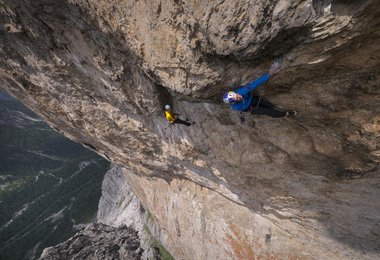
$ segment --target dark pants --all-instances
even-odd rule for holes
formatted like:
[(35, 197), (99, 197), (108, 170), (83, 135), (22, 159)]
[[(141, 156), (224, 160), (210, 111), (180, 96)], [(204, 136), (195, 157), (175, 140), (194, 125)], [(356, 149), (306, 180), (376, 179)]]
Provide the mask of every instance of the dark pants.
[(247, 112), (251, 112), (252, 114), (265, 115), (276, 118), (282, 117), (286, 116), (286, 112), (276, 109), (276, 107), (271, 103), (267, 100), (266, 100), (262, 97), (257, 96), (253, 96), (253, 101), (250, 107), (247, 111)]
[(184, 121), (180, 119), (174, 119), (176, 120), (172, 123), (179, 124), (183, 124), (187, 126), (190, 126), (192, 124), (190, 122)]

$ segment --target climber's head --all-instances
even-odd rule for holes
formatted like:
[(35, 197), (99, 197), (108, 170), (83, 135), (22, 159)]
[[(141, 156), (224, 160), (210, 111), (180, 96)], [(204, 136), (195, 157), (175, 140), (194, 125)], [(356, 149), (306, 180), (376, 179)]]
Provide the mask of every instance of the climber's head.
[(233, 104), (238, 102), (242, 100), (242, 96), (233, 91), (228, 91), (230, 92), (225, 93), (223, 97), (223, 101), (228, 104)]
[(170, 110), (171, 108), (172, 107), (168, 104), (166, 105), (165, 106), (165, 110)]

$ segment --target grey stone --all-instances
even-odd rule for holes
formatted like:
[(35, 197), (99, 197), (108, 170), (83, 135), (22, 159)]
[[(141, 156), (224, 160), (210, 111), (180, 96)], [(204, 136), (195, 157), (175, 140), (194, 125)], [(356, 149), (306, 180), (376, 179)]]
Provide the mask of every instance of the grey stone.
[[(376, 0), (358, 1), (194, 1), (44, 1), (34, 4), (30, 1), (4, 0), (2, 5), (0, 22), (13, 29), (1, 36), (0, 86), (13, 94), (66, 136), (84, 144), (123, 168), (123, 176), (114, 177), (122, 183), (103, 184), (108, 193), (103, 206), (116, 211), (102, 216), (117, 226), (128, 220), (115, 212), (132, 213), (130, 209), (124, 211), (133, 195), (122, 197), (124, 182), (128, 185), (150, 216), (149, 231), (178, 259), (270, 258), (355, 259), (379, 259), (378, 226), (380, 213), (379, 144), (379, 76), (380, 70), (378, 26), (380, 17)], [(273, 119), (266, 116), (246, 115), (244, 124), (240, 124), (239, 117), (221, 102), (222, 94), (234, 86), (245, 84), (267, 72), (272, 61), (278, 57), (282, 59), (282, 70), (263, 87), (265, 97), (281, 108), (299, 112), (294, 118)], [(197, 124), (190, 127), (176, 125), (167, 129), (162, 106), (171, 103), (176, 111)], [(53, 8), (45, 13), (40, 5), (46, 3)], [(272, 234), (270, 243), (265, 242), (265, 234)]]

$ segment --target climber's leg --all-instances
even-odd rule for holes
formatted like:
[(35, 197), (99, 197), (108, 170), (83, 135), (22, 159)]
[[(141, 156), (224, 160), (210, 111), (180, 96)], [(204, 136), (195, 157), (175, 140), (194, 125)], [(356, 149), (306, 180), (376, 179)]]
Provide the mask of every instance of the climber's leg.
[(180, 119), (176, 119), (173, 123), (179, 124), (183, 124), (187, 126), (190, 126), (191, 124), (191, 123)]
[(266, 107), (272, 109), (276, 109), (275, 105), (270, 102), (264, 98), (262, 97), (261, 96), (260, 105), (261, 106)]
[(252, 114), (265, 115), (276, 118), (283, 117), (289, 115), (289, 112), (284, 112), (276, 109), (272, 109), (264, 106), (262, 106), (259, 104), (255, 109), (251, 111)]

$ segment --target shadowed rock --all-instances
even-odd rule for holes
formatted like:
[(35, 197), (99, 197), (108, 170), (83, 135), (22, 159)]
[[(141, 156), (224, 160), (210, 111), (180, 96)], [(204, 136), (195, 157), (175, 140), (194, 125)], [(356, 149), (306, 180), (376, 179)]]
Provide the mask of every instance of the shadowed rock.
[(141, 259), (141, 251), (139, 247), (140, 245), (137, 235), (132, 229), (125, 227), (114, 228), (101, 224), (91, 224), (83, 230), (79, 232), (73, 237), (57, 246), (46, 248), (39, 259), (51, 260), (58, 259), (136, 259)]
[[(4, 29), (0, 60), (1, 86), (23, 101), (52, 125), (73, 139), (86, 144), (100, 154), (125, 168), (125, 175), (133, 191), (162, 228), (160, 239), (168, 250), (177, 258), (219, 259), (227, 256), (244, 258), (275, 255), (279, 258), (297, 257), (371, 259), (379, 256), (379, 218), (380, 214), (379, 143), (379, 38), (378, 34), (379, 12), (376, 1), (264, 1), (236, 1), (173, 1), (113, 1), (105, 3), (76, 1), (3, 1), (0, 20)], [(295, 118), (272, 119), (265, 116), (247, 116), (243, 125), (239, 117), (222, 104), (221, 95), (230, 88), (249, 82), (268, 70), (271, 61), (281, 55), (282, 71), (264, 87), (266, 98), (280, 107), (299, 111)], [(165, 130), (163, 107), (170, 100), (175, 110), (197, 124), (187, 128), (176, 126)]]

